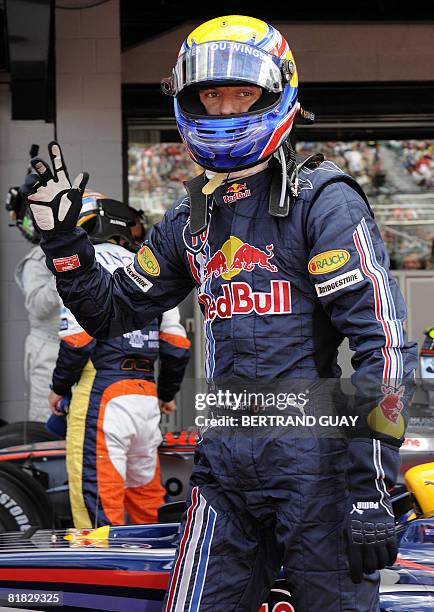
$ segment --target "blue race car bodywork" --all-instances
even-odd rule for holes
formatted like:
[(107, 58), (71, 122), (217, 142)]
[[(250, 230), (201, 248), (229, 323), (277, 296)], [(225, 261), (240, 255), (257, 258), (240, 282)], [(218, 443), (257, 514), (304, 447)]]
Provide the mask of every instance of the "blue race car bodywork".
[[(157, 612), (161, 610), (174, 557), (178, 525), (173, 523), (142, 526), (103, 527), (96, 530), (71, 530), (55, 531), (32, 529), (24, 533), (0, 533), (0, 601), (5, 601), (5, 597), (15, 595), (22, 607), (38, 609), (37, 597), (44, 593), (57, 594), (65, 611), (70, 607), (86, 609)], [(394, 566), (382, 572), (381, 595), (381, 612), (432, 612), (434, 605), (434, 518), (418, 518), (399, 527), (400, 548), (398, 560)], [(260, 612), (294, 612), (288, 588), (283, 579), (277, 579), (268, 601), (263, 604)]]
[[(16, 532), (0, 533), (0, 601), (17, 604), (28, 609), (40, 609), (45, 596), (58, 597), (59, 610), (78, 609), (160, 612), (174, 558), (179, 523), (170, 522), (170, 513), (161, 515), (161, 523), (154, 525), (135, 525), (104, 527), (95, 530), (41, 529), (19, 522)], [(394, 509), (399, 524), (399, 556), (396, 564), (382, 572), (381, 590), (381, 612), (432, 612), (434, 608), (434, 513), (415, 518), (413, 498), (402, 484), (394, 493)], [(67, 501), (67, 486), (64, 443), (48, 442), (0, 450), (0, 465), (12, 464), (34, 477), (43, 486), (42, 493), (48, 495), (58, 518)], [(181, 512), (187, 491), (194, 451), (195, 436), (185, 432), (175, 435), (167, 433), (160, 451), (162, 478), (170, 501), (178, 501)], [(262, 604), (260, 612), (294, 612), (289, 589), (283, 578), (279, 576), (267, 601)], [(402, 452), (403, 471), (432, 457), (428, 453)], [(423, 491), (430, 482), (424, 470), (420, 475)], [(70, 525), (67, 509), (58, 524)], [(16, 512), (16, 506), (10, 506), (10, 512)], [(415, 488), (415, 499), (421, 491)]]

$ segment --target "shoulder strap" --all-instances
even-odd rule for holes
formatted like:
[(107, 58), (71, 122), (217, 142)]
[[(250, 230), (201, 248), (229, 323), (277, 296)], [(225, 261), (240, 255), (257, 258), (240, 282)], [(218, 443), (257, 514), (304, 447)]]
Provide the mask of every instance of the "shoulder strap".
[(323, 154), (318, 152), (311, 155), (306, 158), (297, 165), (297, 171), (300, 172), (304, 168), (314, 169), (320, 165), (325, 159)]
[(298, 194), (298, 174), (301, 169), (305, 167), (313, 169), (321, 164), (324, 160), (323, 154), (317, 153), (310, 156), (297, 165), (294, 149), (287, 145), (283, 145), (278, 151), (270, 160), (269, 167), (271, 171), (271, 177), (269, 199), (269, 212), (271, 216), (278, 217), (284, 217), (288, 216)]
[(202, 173), (191, 180), (184, 183), (186, 189), (190, 200), (190, 231), (192, 236), (195, 236), (206, 230), (208, 219), (208, 196), (202, 193), (202, 189), (205, 183), (205, 173)]

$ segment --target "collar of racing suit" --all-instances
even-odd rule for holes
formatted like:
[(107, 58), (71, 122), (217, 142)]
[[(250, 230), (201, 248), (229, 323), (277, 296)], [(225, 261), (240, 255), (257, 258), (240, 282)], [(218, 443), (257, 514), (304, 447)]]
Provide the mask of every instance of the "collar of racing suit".
[[(242, 206), (243, 216), (256, 216), (258, 212), (257, 207), (258, 199), (260, 195), (268, 194), (270, 178), (268, 170), (269, 163), (266, 161), (251, 168), (225, 175), (222, 183), (217, 186), (213, 192), (213, 199), (214, 205), (236, 205), (238, 209), (247, 197), (246, 204)], [(211, 179), (216, 173), (206, 171), (207, 178)], [(255, 203), (254, 207), (246, 205)]]
[[(229, 173), (224, 180), (224, 184), (230, 182), (234, 180), (246, 178), (254, 174), (261, 172), (268, 167), (269, 160), (266, 161), (246, 169), (235, 172)], [(213, 178), (217, 173), (209, 170), (205, 170), (205, 175), (209, 180)]]
[(270, 191), (271, 175), (267, 162), (266, 162), (255, 167), (255, 172), (253, 172), (251, 167), (248, 177), (244, 174), (240, 176), (233, 173), (229, 175), (229, 179), (216, 187), (213, 193), (212, 201), (214, 206), (219, 207), (229, 207), (235, 209), (237, 214), (246, 217), (256, 217), (260, 214), (259, 209), (268, 217), (268, 203)]

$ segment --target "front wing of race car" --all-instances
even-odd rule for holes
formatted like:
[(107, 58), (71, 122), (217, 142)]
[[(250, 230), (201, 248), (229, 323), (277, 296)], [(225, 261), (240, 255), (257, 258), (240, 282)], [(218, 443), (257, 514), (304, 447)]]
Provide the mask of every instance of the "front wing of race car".
[[(41, 609), (41, 596), (56, 598), (60, 609), (76, 608), (106, 610), (160, 612), (174, 558), (178, 524), (173, 523), (142, 526), (103, 527), (95, 530), (70, 530), (56, 531), (32, 529), (24, 533), (0, 533), (0, 605), (10, 603), (29, 609)], [(381, 612), (431, 612), (434, 608), (434, 518), (418, 518), (400, 527), (400, 550), (397, 564), (382, 572), (381, 597)], [(285, 580), (278, 579), (268, 600), (262, 606), (260, 612), (295, 612)]]

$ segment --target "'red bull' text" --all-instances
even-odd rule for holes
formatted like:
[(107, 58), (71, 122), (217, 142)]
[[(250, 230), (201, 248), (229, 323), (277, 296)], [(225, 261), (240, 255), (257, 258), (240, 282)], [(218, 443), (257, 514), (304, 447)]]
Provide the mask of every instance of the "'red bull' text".
[(292, 312), (291, 301), (290, 281), (274, 280), (271, 283), (271, 288), (270, 292), (254, 292), (249, 284), (242, 282), (234, 282), (230, 284), (223, 284), (222, 289), (223, 295), (216, 298), (205, 293), (199, 294), (199, 302), (203, 305), (205, 310), (204, 315), (206, 321), (212, 321), (217, 317), (222, 319), (229, 318), (236, 315), (242, 315), (254, 312), (260, 315), (273, 314), (288, 314)]

